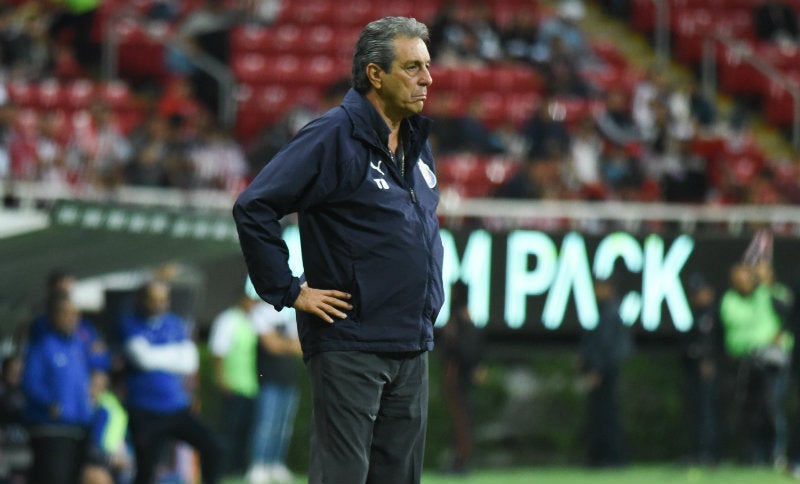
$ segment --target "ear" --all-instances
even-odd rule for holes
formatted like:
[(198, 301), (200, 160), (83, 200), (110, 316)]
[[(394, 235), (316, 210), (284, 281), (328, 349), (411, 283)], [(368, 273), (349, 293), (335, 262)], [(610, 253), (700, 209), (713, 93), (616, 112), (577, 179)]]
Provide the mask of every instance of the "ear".
[(366, 68), (367, 77), (372, 85), (374, 89), (379, 89), (382, 85), (382, 77), (383, 69), (374, 63), (370, 63)]

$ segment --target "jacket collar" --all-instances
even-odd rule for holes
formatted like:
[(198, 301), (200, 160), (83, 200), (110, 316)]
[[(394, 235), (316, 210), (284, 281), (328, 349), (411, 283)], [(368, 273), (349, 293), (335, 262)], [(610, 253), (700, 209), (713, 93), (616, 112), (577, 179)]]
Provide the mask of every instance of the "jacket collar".
[[(382, 151), (386, 150), (390, 129), (378, 112), (363, 95), (351, 88), (344, 97), (342, 106), (349, 115), (353, 128), (353, 136), (366, 142)], [(401, 127), (408, 155), (416, 156), (421, 152), (422, 146), (427, 139), (431, 123), (431, 119), (418, 115), (413, 115), (404, 120)]]

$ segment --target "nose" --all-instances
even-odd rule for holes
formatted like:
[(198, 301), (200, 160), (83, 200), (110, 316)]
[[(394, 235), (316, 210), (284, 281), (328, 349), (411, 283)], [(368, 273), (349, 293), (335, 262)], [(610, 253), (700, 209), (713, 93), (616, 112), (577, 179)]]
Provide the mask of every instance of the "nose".
[(422, 74), (420, 77), (420, 84), (426, 86), (430, 86), (433, 82), (433, 80), (430, 69), (429, 67), (423, 66), (422, 70)]

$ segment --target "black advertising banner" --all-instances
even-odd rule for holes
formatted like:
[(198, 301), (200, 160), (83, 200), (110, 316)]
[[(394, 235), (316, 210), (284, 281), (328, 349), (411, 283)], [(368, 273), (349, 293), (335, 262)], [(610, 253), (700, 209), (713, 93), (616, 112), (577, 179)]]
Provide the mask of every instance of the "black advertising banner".
[[(693, 324), (687, 291), (687, 281), (694, 274), (701, 275), (716, 287), (719, 295), (728, 287), (728, 274), (732, 265), (741, 261), (752, 239), (750, 235), (734, 236), (728, 235), (695, 237), (689, 234), (666, 236), (658, 234), (633, 235), (625, 232), (591, 235), (574, 232), (559, 234), (528, 229), (494, 232), (480, 229), (459, 231), (442, 230), (445, 292), (458, 279), (468, 285), (470, 310), (476, 325), (485, 328), (489, 336), (508, 338), (569, 338), (595, 326), (598, 314), (593, 288), (593, 278), (614, 279), (621, 302), (621, 316), (638, 334), (655, 337), (673, 337), (689, 330)], [(797, 239), (776, 237), (774, 243), (774, 263), (779, 280), (791, 286), (800, 278)], [(302, 272), (297, 229), (292, 226), (285, 233), (295, 272)], [(449, 307), (447, 302), (438, 319), (438, 325), (445, 324), (449, 315)]]

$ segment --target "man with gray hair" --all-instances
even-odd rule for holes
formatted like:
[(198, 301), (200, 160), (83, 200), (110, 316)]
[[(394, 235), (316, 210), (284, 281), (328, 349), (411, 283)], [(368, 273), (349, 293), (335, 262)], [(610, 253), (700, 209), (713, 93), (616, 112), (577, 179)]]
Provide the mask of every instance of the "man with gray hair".
[[(352, 86), (340, 105), (308, 124), (270, 161), (238, 199), (233, 210), (248, 271), (260, 297), (278, 309), (295, 307), (301, 344), (313, 395), (313, 415), (309, 472), (310, 483), (420, 483), (427, 418), (428, 382), (428, 353), (433, 347), (433, 325), (443, 302), (442, 271), (443, 251), (436, 212), (439, 196), (432, 153), (428, 138), (430, 121), (420, 115), (432, 82), (427, 27), (414, 19), (388, 16), (365, 26), (353, 51)], [(305, 280), (293, 275), (288, 264), (288, 249), (281, 237), (281, 217), (297, 211)]]

